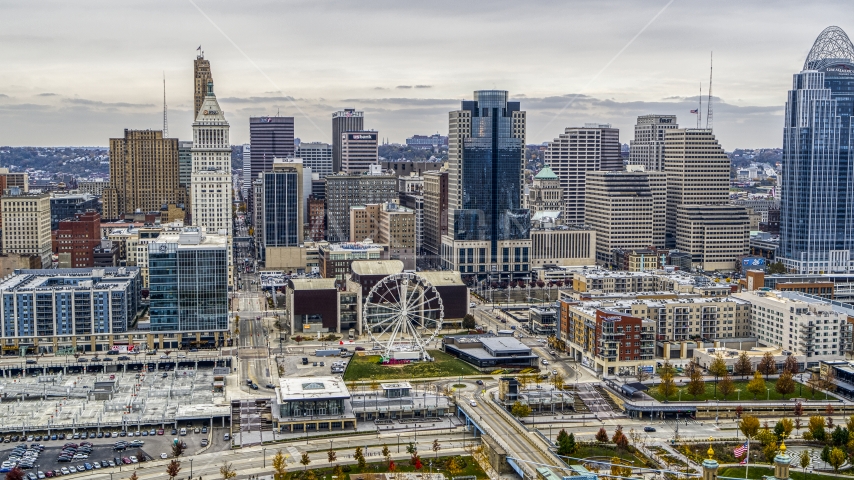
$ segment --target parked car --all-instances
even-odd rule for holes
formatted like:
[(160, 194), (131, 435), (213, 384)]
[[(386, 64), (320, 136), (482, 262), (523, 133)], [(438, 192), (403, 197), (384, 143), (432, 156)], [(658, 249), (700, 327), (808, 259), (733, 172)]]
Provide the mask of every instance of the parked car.
[(645, 426), (644, 429), (645, 432), (656, 432), (656, 429), (653, 427), (649, 426)]

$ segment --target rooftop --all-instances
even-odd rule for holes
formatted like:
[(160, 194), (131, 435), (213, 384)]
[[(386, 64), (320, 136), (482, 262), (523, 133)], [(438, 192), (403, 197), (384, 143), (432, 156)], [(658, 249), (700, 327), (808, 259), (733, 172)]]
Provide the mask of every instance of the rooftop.
[(335, 280), (334, 278), (292, 278), (289, 280), (292, 290), (336, 290)]
[(346, 398), (350, 398), (350, 394), (344, 382), (340, 377), (300, 377), (280, 378), (277, 393), (280, 401), (311, 399)]
[(125, 288), (126, 283), (139, 275), (139, 267), (114, 267), (112, 268), (86, 268), (64, 269), (27, 269), (15, 270), (15, 274), (6, 277), (0, 283), (0, 291), (9, 290), (22, 291), (68, 289), (102, 289)]
[(417, 274), (435, 287), (442, 286), (465, 286), (465, 284), (461, 278), (460, 272), (454, 271), (422, 271), (417, 273)]
[(399, 260), (363, 260), (361, 261), (354, 261), (351, 266), (353, 273), (360, 275), (381, 275), (386, 276), (403, 272), (404, 266), (403, 262)]
[(540, 180), (557, 180), (558, 176), (553, 172), (549, 165), (545, 165), (535, 176), (534, 178)]

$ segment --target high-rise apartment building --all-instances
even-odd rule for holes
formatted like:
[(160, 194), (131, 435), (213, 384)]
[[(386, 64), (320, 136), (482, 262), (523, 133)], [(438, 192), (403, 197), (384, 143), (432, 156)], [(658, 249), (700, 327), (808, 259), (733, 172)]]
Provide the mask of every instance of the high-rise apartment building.
[(655, 203), (646, 172), (593, 171), (587, 173), (585, 199), (585, 223), (596, 231), (596, 258), (598, 263), (608, 265), (612, 263), (614, 249), (646, 248), (653, 244), (654, 209)]
[(200, 51), (198, 56), (194, 61), (194, 104), (193, 119), (197, 118), (202, 109), (202, 105), (207, 92), (208, 84), (213, 82), (209, 60), (204, 59), (203, 52)]
[(729, 201), (729, 186), (730, 162), (723, 149), (716, 139), (711, 129), (669, 129), (665, 131), (665, 169), (667, 180), (666, 232), (665, 243), (668, 249), (676, 246), (677, 210), (680, 205), (703, 205), (724, 204)]
[(372, 165), (377, 165), (378, 157), (378, 134), (374, 131), (349, 131), (341, 134), (341, 171), (350, 174), (357, 174), (367, 172)]
[(2, 217), (2, 254), (33, 255), (38, 255), (41, 259), (42, 268), (48, 268), (52, 265), (51, 256), (52, 241), (51, 234), (50, 196), (46, 194), (30, 194), (21, 192), (19, 188), (5, 189), (3, 196), (0, 199), (0, 213)]
[(313, 174), (317, 174), (318, 178), (324, 178), (333, 173), (333, 162), (332, 158), (333, 154), (333, 150), (332, 145), (322, 142), (301, 142), (297, 148), (296, 152), (296, 156), (302, 159), (304, 167), (311, 168)]
[(851, 131), (854, 112), (854, 46), (846, 33), (837, 27), (828, 27), (819, 35), (808, 55), (801, 72), (795, 75), (786, 105), (781, 179), (780, 242), (776, 255), (791, 272), (816, 274), (825, 273), (854, 272), (852, 253), (854, 249), (854, 156)]
[(328, 242), (337, 243), (350, 241), (350, 207), (358, 205), (364, 205), (374, 203), (385, 203), (397, 199), (397, 177), (393, 175), (353, 175), (337, 174), (326, 177), (327, 238)]
[(262, 183), (262, 196), (261, 205), (263, 209), (263, 244), (259, 245), (262, 249), (262, 259), (267, 248), (278, 247), (296, 247), (304, 242), (303, 229), (304, 224), (303, 189), (303, 164), (297, 159), (276, 159), (270, 172), (261, 173)]
[(670, 129), (678, 129), (676, 115), (644, 115), (638, 117), (634, 132), (634, 138), (630, 143), (629, 165), (643, 165), (647, 171), (663, 171), (665, 167), (664, 156), (665, 132)]
[(193, 224), (212, 234), (224, 229), (230, 235), (232, 228), (232, 213), (231, 208), (232, 198), (231, 149), (229, 142), (229, 126), (215, 96), (212, 82), (207, 85), (207, 93), (202, 104), (202, 109), (193, 125), (192, 172), (191, 184), (192, 192), (192, 214)]
[(448, 235), (448, 170), (425, 171), (423, 175), (424, 183), (423, 190), (424, 210), (423, 233), (424, 238), (423, 243), (424, 256), (430, 266), (438, 266), (441, 252), (442, 236)]
[(179, 233), (163, 233), (148, 244), (148, 257), (150, 297), (150, 328), (152, 332), (220, 332), (228, 330), (229, 241), (226, 235), (206, 234), (199, 227), (187, 227)]
[(250, 117), (249, 121), (250, 129), (251, 161), (250, 170), (251, 178), (257, 178), (260, 173), (272, 170), (274, 158), (283, 158), (294, 157), (295, 150), (294, 137), (294, 117), (279, 117)]
[(76, 214), (71, 218), (66, 218), (59, 222), (54, 241), (55, 245), (54, 252), (58, 257), (58, 268), (87, 268), (94, 267), (94, 251), (101, 245), (100, 226), (100, 214), (96, 211), (91, 210)]
[(509, 280), (526, 278), (530, 271), (530, 215), (527, 209), (522, 208), (524, 150), (526, 130), (526, 112), (520, 110), (520, 102), (508, 102), (508, 92), (499, 90), (474, 91), (474, 100), (462, 102), (461, 109), (449, 113), (448, 234), (442, 237), (442, 262), (445, 269), (478, 276)]
[(334, 174), (342, 171), (342, 161), (341, 142), (343, 133), (351, 131), (362, 131), (364, 128), (364, 113), (351, 108), (347, 108), (341, 111), (332, 113), (332, 169)]
[(544, 160), (558, 176), (563, 193), (563, 222), (567, 225), (583, 223), (585, 214), (584, 210), (585, 202), (584, 197), (586, 173), (592, 171), (620, 171), (623, 167), (619, 130), (607, 124), (595, 124), (591, 123), (579, 128), (569, 127), (557, 138), (550, 142), (544, 153)]
[(111, 220), (139, 211), (145, 213), (160, 210), (164, 204), (185, 204), (186, 190), (179, 185), (179, 163), (178, 138), (163, 138), (162, 131), (148, 130), (133, 130), (125, 129), (123, 138), (110, 138), (110, 184), (106, 189), (103, 201), (104, 217)]

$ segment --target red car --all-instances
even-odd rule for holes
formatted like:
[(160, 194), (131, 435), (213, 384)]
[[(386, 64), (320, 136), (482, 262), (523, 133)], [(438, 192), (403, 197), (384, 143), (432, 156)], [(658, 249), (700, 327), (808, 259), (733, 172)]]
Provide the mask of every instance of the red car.
[(158, 434), (156, 435), (164, 435), (164, 429), (158, 429), (156, 433)]
[(125, 464), (130, 464), (132, 463), (129, 457), (123, 457), (122, 459), (122, 463)]

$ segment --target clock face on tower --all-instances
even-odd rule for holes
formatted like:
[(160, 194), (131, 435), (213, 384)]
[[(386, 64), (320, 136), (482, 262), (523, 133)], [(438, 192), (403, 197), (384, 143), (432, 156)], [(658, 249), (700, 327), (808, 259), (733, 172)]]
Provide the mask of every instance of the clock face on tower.
[(161, 245), (160, 244), (159, 249), (162, 252), (166, 252), (167, 248), (167, 246), (165, 245)]

